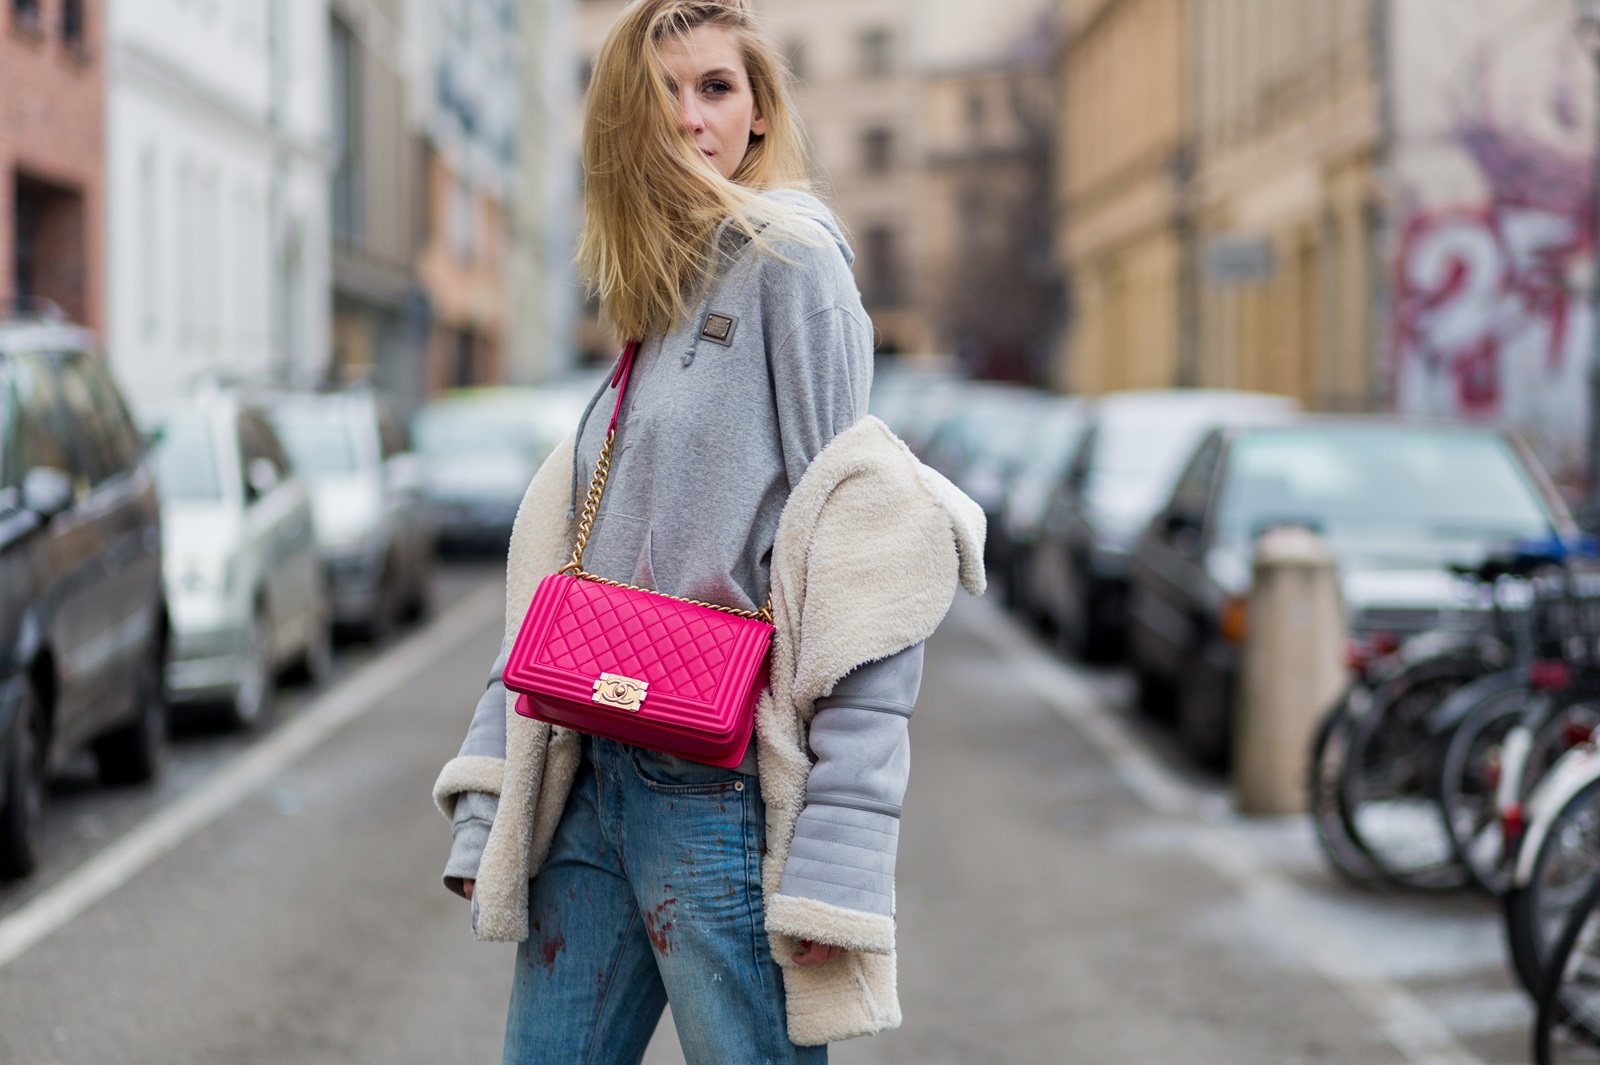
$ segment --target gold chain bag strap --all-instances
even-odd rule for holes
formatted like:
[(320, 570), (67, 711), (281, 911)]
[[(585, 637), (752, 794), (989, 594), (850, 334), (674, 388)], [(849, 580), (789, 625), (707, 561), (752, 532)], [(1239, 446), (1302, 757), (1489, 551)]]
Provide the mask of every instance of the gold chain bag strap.
[(550, 723), (731, 769), (741, 763), (752, 732), (755, 704), (768, 679), (768, 654), (773, 633), (770, 592), (762, 610), (749, 611), (662, 594), (595, 575), (583, 570), (583, 559), (610, 471), (614, 443), (628, 383), (640, 344), (629, 342), (610, 384), (618, 393), (609, 428), (592, 476), (571, 560), (540, 583), (514, 643), (505, 674), (506, 687), (518, 693), (517, 712)]

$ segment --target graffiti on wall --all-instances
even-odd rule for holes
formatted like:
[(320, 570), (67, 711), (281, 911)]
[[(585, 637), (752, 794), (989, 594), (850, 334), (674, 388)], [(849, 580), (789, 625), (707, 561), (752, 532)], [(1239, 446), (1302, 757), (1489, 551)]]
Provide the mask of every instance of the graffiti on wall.
[(1523, 427), (1559, 476), (1582, 471), (1587, 366), (1591, 315), (1587, 300), (1588, 270), (1594, 256), (1593, 169), (1573, 105), (1574, 78), (1557, 76), (1545, 97), (1543, 122), (1514, 124), (1499, 118), (1491, 104), (1492, 67), (1486, 53), (1470, 67), (1471, 91), (1449, 134), (1454, 165), (1471, 167), (1485, 195), (1475, 202), (1430, 202), (1425, 185), (1411, 188), (1398, 235), (1394, 313), (1397, 402), (1413, 413), (1469, 418)]

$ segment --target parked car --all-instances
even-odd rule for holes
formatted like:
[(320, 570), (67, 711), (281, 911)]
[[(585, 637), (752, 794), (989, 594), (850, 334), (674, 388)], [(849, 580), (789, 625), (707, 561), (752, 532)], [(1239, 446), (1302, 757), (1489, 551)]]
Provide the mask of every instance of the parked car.
[(508, 543), (518, 507), (533, 476), (554, 447), (576, 427), (592, 389), (586, 392), (507, 387), (465, 390), (448, 394), (422, 408), (413, 420), (412, 435), (424, 465), (426, 488), (435, 512), (440, 547), (463, 549), (503, 548)]
[(162, 680), (168, 641), (168, 616), (163, 594), (160, 506), (138, 432), (89, 332), (42, 318), (0, 323), (0, 877), (26, 876), (37, 864), (47, 779), (85, 745), (92, 750), (103, 781), (139, 784), (157, 775), (167, 732)]
[(1535, 458), (1515, 437), (1494, 429), (1406, 422), (1397, 418), (1299, 418), (1290, 424), (1219, 429), (1204, 438), (1160, 513), (1145, 528), (1133, 556), (1129, 580), (1128, 658), (1147, 698), (1174, 699), (1180, 738), (1193, 756), (1218, 764), (1229, 750), (1233, 696), (1245, 636), (1253, 545), (1261, 531), (1283, 524), (1307, 526), (1322, 534), (1339, 564), (1352, 634), (1362, 640), (1381, 630), (1398, 638), (1440, 627), (1442, 612), (1460, 607), (1460, 588), (1448, 566), (1475, 563), (1508, 544), (1529, 540), (1577, 540), (1577, 526)]
[(172, 624), (172, 644), (167, 665), (167, 692), (172, 701), (219, 703), (234, 726), (252, 729), (270, 716), (278, 673), (293, 666), (310, 681), (320, 680), (331, 668), (331, 613), (307, 485), (296, 477), (279, 439), (261, 409), (232, 393), (206, 390), (161, 420), (152, 456), (165, 519), (165, 577)]
[(933, 434), (944, 417), (959, 408), (969, 392), (971, 382), (942, 368), (929, 370), (901, 369), (880, 375), (874, 382), (869, 399), (869, 412), (879, 417), (918, 455), (924, 455)]
[(971, 382), (964, 391), (963, 401), (940, 420), (927, 444), (927, 462), (981, 506), (992, 522), (999, 511), (1007, 481), (1030, 450), (1037, 422), (1050, 397), (1038, 390), (986, 382)]
[(1004, 483), (997, 517), (989, 522), (987, 545), (993, 559), (992, 571), (1010, 605), (1031, 621), (1038, 619), (1044, 614), (1028, 578), (1042, 530), (1045, 514), (1052, 492), (1062, 479), (1087, 427), (1087, 408), (1081, 398), (1054, 396), (1043, 402), (1028, 425), (1028, 448)]
[(266, 397), (266, 411), (295, 469), (310, 484), (317, 540), (325, 567), (335, 623), (357, 631), (376, 642), (386, 639), (402, 619), (423, 614), (429, 604), (435, 552), (432, 511), (428, 503), (421, 459), (408, 448), (405, 432), (387, 401), (369, 389), (309, 394), (288, 393)]
[(1198, 440), (1213, 426), (1242, 420), (1283, 417), (1297, 408), (1288, 397), (1219, 390), (1165, 390), (1113, 393), (1095, 402), (1079, 447), (1051, 498), (1028, 575), (1029, 591), (1046, 619), (1057, 626), (1065, 649), (1091, 661), (1116, 660), (1124, 647), (1127, 559), (1142, 528), (1161, 505)]

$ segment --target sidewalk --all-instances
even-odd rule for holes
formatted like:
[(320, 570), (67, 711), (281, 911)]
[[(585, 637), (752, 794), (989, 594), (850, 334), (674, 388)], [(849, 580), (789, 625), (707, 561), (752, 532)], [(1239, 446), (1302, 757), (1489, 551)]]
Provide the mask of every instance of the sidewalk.
[[(1193, 782), (1155, 753), (1145, 725), (1115, 706), (1115, 684), (1062, 665), (992, 605), (963, 599), (929, 647), (928, 669), (912, 730), (915, 771), (906, 804), (899, 874), (902, 1030), (833, 1047), (831, 1060), (842, 1065), (940, 1065), (1161, 1062), (1281, 1065), (1286, 1062), (1507, 1064), (1526, 1060), (1528, 1009), (1505, 975), (1498, 919), (1489, 901), (1466, 895), (1426, 898), (1361, 892), (1336, 881), (1322, 866), (1308, 823), (1299, 817), (1245, 822), (1230, 815), (1220, 785)], [(665, 1024), (646, 1059), (648, 1065), (676, 1065), (683, 1060)]]

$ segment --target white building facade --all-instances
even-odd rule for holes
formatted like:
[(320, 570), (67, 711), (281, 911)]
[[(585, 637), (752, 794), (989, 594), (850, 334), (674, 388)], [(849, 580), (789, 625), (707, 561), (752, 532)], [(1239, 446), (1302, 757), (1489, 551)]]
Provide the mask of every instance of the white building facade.
[(507, 212), (509, 240), (511, 315), (507, 341), (506, 378), (511, 383), (530, 384), (572, 368), (576, 354), (575, 326), (582, 298), (574, 262), (577, 219), (579, 215), (577, 102), (578, 84), (573, 58), (577, 53), (576, 0), (529, 0), (518, 10), (522, 54), (521, 95), (514, 190)]
[(329, 361), (330, 271), (327, 74), (327, 7), (321, 0), (108, 0), (107, 27), (108, 346), (111, 362), (141, 417), (156, 415), (208, 376), (306, 386), (324, 379)]

